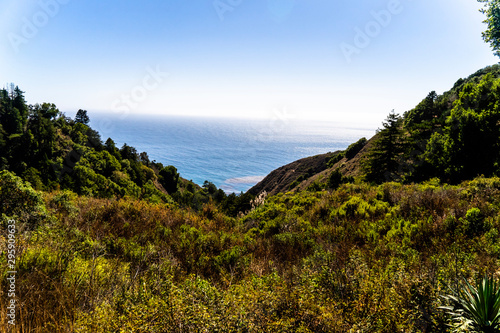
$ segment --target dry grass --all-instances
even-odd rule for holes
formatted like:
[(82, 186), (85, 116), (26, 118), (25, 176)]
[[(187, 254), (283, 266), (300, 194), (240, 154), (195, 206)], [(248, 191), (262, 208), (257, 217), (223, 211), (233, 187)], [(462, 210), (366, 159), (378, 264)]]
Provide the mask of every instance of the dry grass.
[[(438, 311), (439, 295), (446, 286), (462, 276), (469, 278), (498, 272), (500, 249), (498, 241), (500, 199), (496, 180), (483, 179), (456, 187), (427, 185), (403, 185), (392, 183), (375, 187), (364, 184), (345, 184), (333, 192), (285, 194), (266, 198), (266, 202), (239, 219), (226, 217), (214, 203), (206, 204), (199, 213), (181, 209), (165, 204), (154, 204), (132, 199), (102, 199), (65, 196), (60, 193), (47, 194), (44, 201), (51, 214), (37, 229), (19, 236), (19, 260), (17, 280), (19, 302), (16, 332), (60, 332), (77, 331), (112, 332), (121, 329), (132, 332), (196, 332), (200, 331), (243, 332), (342, 332), (353, 330), (372, 332), (413, 331), (445, 332), (446, 316)], [(5, 281), (0, 296), (0, 318), (5, 322), (6, 306)], [(475, 235), (467, 234), (471, 223), (483, 223), (484, 227)], [(479, 221), (468, 221), (472, 208), (480, 208)], [(0, 332), (9, 332), (4, 325)]]

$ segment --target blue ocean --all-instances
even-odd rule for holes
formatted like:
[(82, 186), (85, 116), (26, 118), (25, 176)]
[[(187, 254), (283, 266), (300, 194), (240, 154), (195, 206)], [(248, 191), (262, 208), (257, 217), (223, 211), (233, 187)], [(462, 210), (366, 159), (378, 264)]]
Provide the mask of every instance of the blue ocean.
[(104, 142), (110, 136), (119, 148), (125, 143), (136, 148), (138, 152), (147, 152), (150, 159), (168, 165), (175, 166), (183, 178), (190, 179), (201, 186), (206, 179), (228, 193), (246, 191), (261, 180), (274, 169), (304, 157), (345, 149), (350, 144), (363, 137), (369, 138), (375, 134), (375, 128), (362, 128), (330, 122), (301, 121), (276, 118), (263, 120), (161, 116), (149, 116), (105, 114), (91, 114), (90, 126), (99, 132)]

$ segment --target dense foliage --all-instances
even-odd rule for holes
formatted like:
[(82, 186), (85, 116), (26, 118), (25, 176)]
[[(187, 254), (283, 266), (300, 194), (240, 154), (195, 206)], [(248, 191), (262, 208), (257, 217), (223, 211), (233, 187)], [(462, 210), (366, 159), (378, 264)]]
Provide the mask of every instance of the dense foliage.
[[(16, 290), (18, 300), (16, 332), (443, 332), (448, 332), (460, 314), (469, 328), (481, 330), (462, 309), (443, 300), (442, 295), (455, 291), (447, 300), (461, 302), (467, 294), (496, 292), (498, 284), (492, 282), (493, 288), (474, 289), (469, 282), (486, 276), (496, 282), (500, 276), (500, 168), (500, 66), (491, 66), (457, 82), (451, 90), (441, 95), (431, 92), (418, 106), (401, 116), (391, 113), (373, 140), (362, 139), (323, 162), (333, 169), (304, 190), (268, 196), (263, 192), (259, 196), (227, 194), (208, 181), (201, 187), (180, 177), (175, 166), (164, 166), (126, 144), (119, 149), (110, 137), (103, 144), (98, 133), (91, 129), (88, 113), (80, 109), (74, 121), (64, 115), (52, 104), (27, 105), (19, 87), (0, 90), (0, 239), (0, 321), (7, 322), (7, 220), (16, 220)], [(364, 177), (343, 176), (338, 162), (359, 160), (363, 165)]]
[(379, 130), (374, 146), (370, 151), (365, 165), (365, 176), (366, 180), (381, 183), (385, 181), (390, 181), (398, 179), (400, 169), (398, 169), (399, 163), (403, 149), (402, 138), (403, 136), (401, 128), (402, 118), (400, 117), (392, 111), (383, 124), (385, 130)]
[[(344, 184), (334, 191), (287, 193), (268, 198), (246, 215), (238, 218), (227, 217), (212, 203), (205, 204), (198, 213), (165, 204), (133, 199), (79, 197), (68, 191), (44, 192), (42, 205), (47, 213), (35, 228), (18, 235), (18, 291), (22, 305), (19, 319), (23, 332), (86, 331), (125, 332), (345, 332), (350, 330), (368, 332), (446, 332), (452, 319), (438, 307), (444, 305), (440, 296), (462, 279), (499, 274), (500, 178), (480, 178), (456, 186), (442, 185), (437, 182), (419, 185), (386, 184), (378, 186), (363, 184)], [(8, 216), (23, 214), (16, 206), (3, 211)], [(2, 293), (0, 313), (5, 314), (6, 294)], [(5, 270), (5, 256), (0, 256), (0, 263)], [(9, 173), (3, 173), (2, 179), (13, 179)], [(21, 205), (28, 213), (32, 204)], [(23, 222), (19, 222), (18, 228), (25, 230)], [(20, 187), (29, 188), (29, 184), (21, 183)]]
[(90, 119), (86, 110), (79, 109), (74, 120), (61, 113), (54, 104), (47, 103), (31, 105), (27, 105), (23, 93), (19, 87), (13, 85), (8, 89), (0, 89), (0, 170), (8, 170), (28, 181), (35, 190), (69, 190), (81, 195), (103, 198), (116, 198), (133, 197), (159, 203), (174, 203), (197, 210), (205, 203), (214, 200), (223, 207), (225, 212), (232, 216), (249, 209), (252, 195), (227, 195), (208, 182), (201, 188), (192, 182), (182, 179), (174, 166), (165, 166), (155, 161), (150, 161), (146, 152), (138, 153), (135, 148), (125, 144), (119, 149), (110, 137), (103, 143), (99, 134), (89, 126)]
[(392, 112), (375, 138), (375, 142), (366, 157), (364, 163), (365, 180), (378, 183), (395, 180), (406, 182), (422, 181), (437, 177), (442, 181), (456, 184), (464, 180), (469, 180), (481, 175), (489, 177), (500, 173), (500, 91), (499, 64), (481, 70), (467, 78), (458, 80), (452, 89), (439, 96), (433, 91), (420, 103), (401, 117)]
[(484, 7), (480, 11), (485, 14), (486, 18), (484, 22), (487, 26), (487, 28), (482, 34), (484, 41), (490, 44), (491, 47), (495, 53), (495, 55), (500, 56), (500, 2), (497, 0), (478, 0), (478, 2), (484, 3)]

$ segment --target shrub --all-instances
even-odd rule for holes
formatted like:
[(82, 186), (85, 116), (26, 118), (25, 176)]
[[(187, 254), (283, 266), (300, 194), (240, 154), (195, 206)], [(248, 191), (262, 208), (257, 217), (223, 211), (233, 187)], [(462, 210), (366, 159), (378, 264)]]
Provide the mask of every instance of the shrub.
[(327, 167), (330, 168), (334, 166), (334, 165), (340, 161), (345, 157), (345, 153), (343, 152), (337, 152), (334, 156), (330, 158), (330, 159), (327, 163)]
[(0, 172), (0, 201), (3, 205), (0, 205), (0, 215), (22, 220), (24, 222), (28, 222), (32, 227), (48, 215), (40, 193), (34, 190), (29, 183), (25, 182), (14, 174), (5, 170)]
[(485, 228), (484, 217), (479, 208), (472, 208), (467, 211), (465, 218), (465, 225), (467, 234), (471, 236), (475, 236), (485, 231)]
[(64, 190), (64, 191), (57, 193), (50, 201), (50, 205), (51, 205), (56, 208), (60, 211), (62, 211), (69, 215), (78, 211), (78, 209), (74, 206), (73, 201), (76, 201), (78, 197), (77, 196), (74, 192), (68, 190)]
[(342, 184), (342, 180), (343, 178), (342, 174), (339, 169), (335, 169), (330, 175), (328, 179), (328, 187), (335, 190), (336, 189)]
[(345, 156), (347, 159), (351, 159), (358, 154), (361, 149), (366, 145), (367, 141), (368, 140), (364, 137), (352, 144), (347, 148), (345, 152)]
[(41, 174), (36, 168), (30, 167), (24, 172), (22, 176), (24, 180), (28, 181), (35, 190), (43, 190), (44, 186), (42, 181)]
[(324, 189), (324, 184), (323, 184), (318, 181), (315, 181), (309, 185), (306, 190), (312, 192), (316, 192), (320, 191)]
[(159, 171), (160, 179), (161, 183), (169, 194), (173, 194), (173, 193), (177, 192), (178, 188), (179, 178), (179, 174), (174, 166), (168, 166)]
[(361, 198), (356, 196), (353, 196), (346, 202), (342, 205), (338, 211), (338, 216), (348, 218), (363, 218), (368, 217), (369, 208), (369, 204)]

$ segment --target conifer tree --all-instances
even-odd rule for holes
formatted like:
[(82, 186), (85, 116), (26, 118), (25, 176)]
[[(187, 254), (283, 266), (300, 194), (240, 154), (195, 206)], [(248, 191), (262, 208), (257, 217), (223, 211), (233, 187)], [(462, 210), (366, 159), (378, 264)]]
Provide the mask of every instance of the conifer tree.
[(384, 128), (378, 131), (378, 138), (375, 142), (368, 155), (364, 165), (365, 178), (368, 181), (379, 183), (395, 180), (398, 178), (398, 170), (400, 163), (400, 158), (403, 151), (402, 136), (402, 132), (401, 128), (402, 124), (402, 118), (392, 110), (384, 122), (382, 123)]
[(88, 125), (88, 124), (90, 120), (86, 110), (79, 109), (77, 113), (75, 118), (75, 122), (85, 124), (83, 125)]

